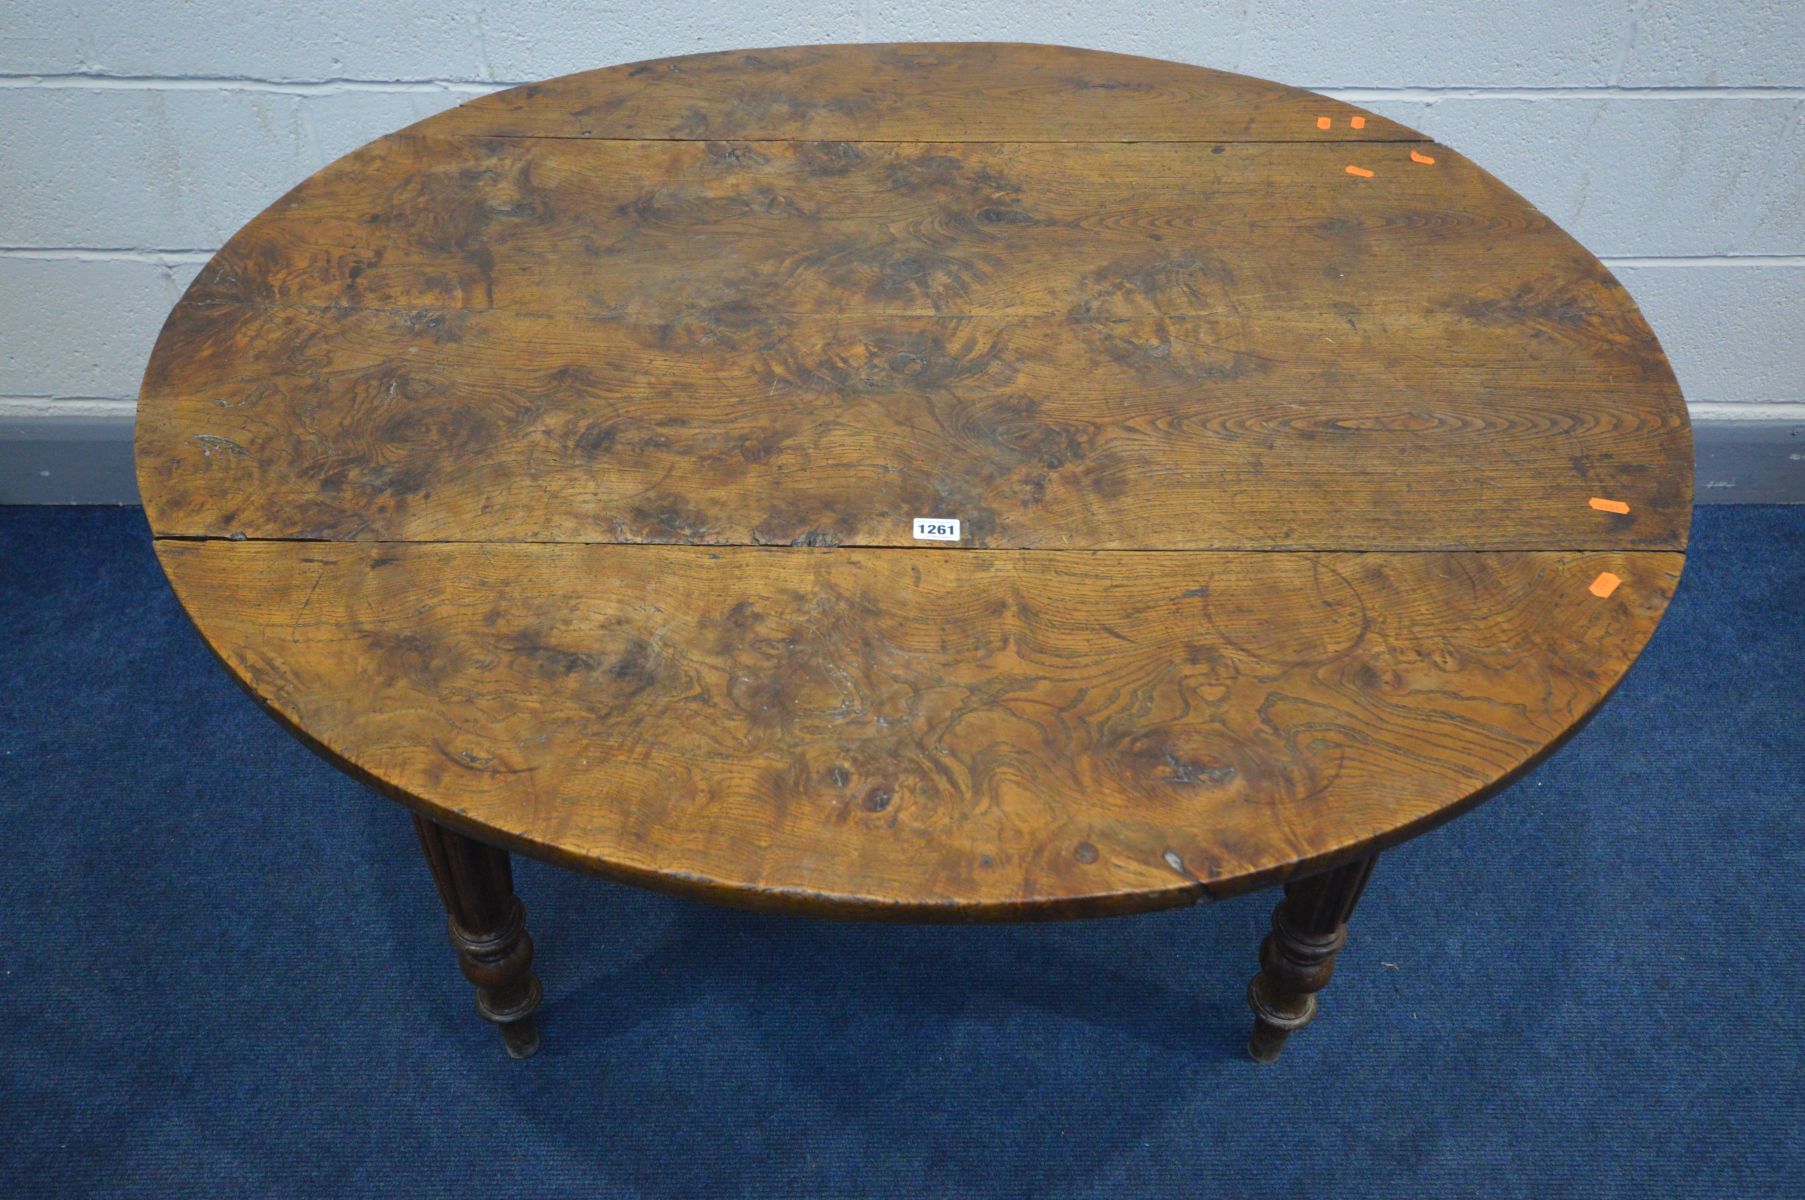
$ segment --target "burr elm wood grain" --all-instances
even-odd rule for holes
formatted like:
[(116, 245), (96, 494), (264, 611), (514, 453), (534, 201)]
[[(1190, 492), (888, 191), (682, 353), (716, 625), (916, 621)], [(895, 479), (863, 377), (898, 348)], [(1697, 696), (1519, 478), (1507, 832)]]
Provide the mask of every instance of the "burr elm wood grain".
[(485, 308), (613, 316), (696, 325), (754, 316), (843, 315), (1061, 314), (1098, 323), (1122, 316), (1352, 306), (1354, 314), (1408, 297), (1423, 308), (1550, 326), (1580, 340), (1629, 341), (1620, 290), (1589, 254), (1490, 176), (1450, 150), (1431, 169), (1411, 164), (1402, 144), (1360, 151), (1383, 178), (1357, 184), (1342, 174), (1346, 146), (1069, 143), (696, 143), (457, 138), (420, 133), (381, 138), (303, 183), (242, 230), (200, 274), (191, 298), (219, 302)]
[[(1630, 297), (1594, 256), (1473, 162), (1373, 113), (1276, 84), (1175, 64), (1047, 46), (801, 47), (695, 56), (591, 72), (486, 96), (370, 144), (305, 181), (239, 232), (203, 270), (166, 324), (145, 377), (137, 436), (140, 485), (162, 564), (205, 639), (259, 703), (345, 769), (412, 807), (485, 1010), (527, 1047), (538, 984), (500, 845), (619, 879), (741, 904), (880, 919), (979, 920), (1127, 913), (1291, 881), (1252, 994), (1263, 1058), (1309, 1016), (1373, 854), (1475, 804), (1560, 742), (1610, 693), (1653, 631), (1682, 568), (1691, 496), (1691, 434), (1670, 367)], [(959, 519), (960, 543), (914, 542), (914, 517)]]
[[(777, 330), (749, 320), (696, 337), (631, 322), (487, 312), (191, 305), (171, 319), (143, 393), (140, 462), (160, 477), (143, 492), (158, 529), (186, 535), (467, 540), (595, 540), (725, 544), (910, 545), (913, 515), (961, 515), (968, 546), (1132, 548), (1529, 548), (1576, 545), (1673, 548), (1684, 544), (1687, 478), (1658, 466), (1689, 454), (1689, 431), (1669, 379), (1546, 338), (1521, 345), (1463, 321), (1341, 321), (1338, 333), (1256, 309), (1234, 318), (1142, 317), (1077, 329), (1066, 318), (820, 318)], [(1625, 497), (1629, 514), (1601, 514), (1585, 502), (1593, 493)]]
[[(379, 141), (298, 188), (239, 234), (201, 274), (165, 330), (143, 390), (145, 496), (160, 531), (201, 535), (909, 545), (909, 517), (959, 507), (978, 546), (1526, 548), (1586, 545), (1682, 548), (1688, 496), (1689, 427), (1670, 370), (1632, 301), (1597, 260), (1486, 174), (1450, 152), (1426, 170), (1390, 144), (1370, 149), (1394, 166), (1376, 186), (1350, 189), (1336, 168), (1342, 145), (723, 143), (465, 139), (418, 132)], [(1604, 524), (1570, 499), (1588, 488), (1626, 495), (1630, 517)]]
[[(283, 718), (427, 813), (537, 854), (634, 882), (749, 904), (878, 917), (966, 920), (1124, 912), (1236, 892), (1396, 840), (1451, 813), (1571, 728), (1612, 688), (1652, 630), (1680, 573), (1679, 554), (1636, 551), (1271, 553), (952, 551), (494, 543), (330, 543), (162, 539), (160, 560), (220, 658)], [(1626, 581), (1607, 601), (1586, 590), (1604, 568)]]

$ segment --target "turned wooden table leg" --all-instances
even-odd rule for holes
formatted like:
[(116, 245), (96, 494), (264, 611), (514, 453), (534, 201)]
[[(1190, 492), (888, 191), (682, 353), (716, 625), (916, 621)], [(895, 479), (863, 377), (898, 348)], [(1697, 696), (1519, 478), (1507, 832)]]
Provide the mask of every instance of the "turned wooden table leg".
[(1257, 1062), (1274, 1062), (1290, 1033), (1309, 1023), (1316, 1014), (1316, 993), (1327, 985), (1334, 971), (1335, 957), (1346, 941), (1346, 925), (1377, 861), (1375, 856), (1285, 884), (1284, 897), (1273, 912), (1272, 929), (1260, 947), (1261, 972), (1249, 983), (1249, 1002), (1256, 1016), (1248, 1051)]
[(498, 1026), (510, 1056), (526, 1058), (538, 1050), (539, 1038), (534, 1015), (541, 1001), (541, 983), (532, 971), (533, 947), (525, 928), (523, 907), (513, 891), (509, 856), (503, 851), (462, 835), (415, 814), (413, 821), (449, 919), (449, 937), (457, 949), (463, 974), (477, 988), (476, 1005), (479, 1015)]

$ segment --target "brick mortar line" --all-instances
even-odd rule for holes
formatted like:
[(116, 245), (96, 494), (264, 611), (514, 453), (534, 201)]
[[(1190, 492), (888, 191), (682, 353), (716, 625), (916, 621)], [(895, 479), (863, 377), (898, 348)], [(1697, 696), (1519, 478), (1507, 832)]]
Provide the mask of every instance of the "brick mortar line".
[(1637, 99), (1705, 99), (1716, 98), (1797, 100), (1805, 97), (1805, 85), (1671, 85), (1640, 87), (1611, 84), (1539, 87), (1454, 85), (1437, 87), (1415, 87), (1312, 86), (1305, 88), (1351, 102), (1366, 100), (1415, 100), (1436, 101), (1448, 99), (1531, 100), (1575, 99), (1592, 100), (1608, 98)]
[[(158, 90), (249, 91), (294, 94), (326, 94), (346, 92), (482, 94), (543, 80), (396, 79), (386, 80), (349, 78), (269, 79), (245, 76), (172, 76), (84, 73), (0, 73), (0, 90)], [(1357, 84), (1312, 84), (1299, 86), (1345, 100), (1548, 99), (1702, 99), (1706, 98), (1805, 99), (1805, 85), (1656, 85), (1586, 84), (1537, 86), (1451, 85), (1365, 86)]]
[(480, 95), (518, 85), (514, 83), (454, 80), (363, 80), (351, 79), (269, 80), (244, 77), (94, 75), (84, 74), (45, 75), (0, 73), (0, 90), (160, 90), (239, 91), (286, 94), (328, 94), (358, 92), (430, 94), (461, 93)]
[(144, 262), (159, 265), (205, 264), (217, 251), (213, 249), (177, 249), (110, 247), (56, 246), (52, 247), (0, 247), (0, 258), (48, 261), (105, 262), (114, 261)]
[(1726, 255), (1597, 255), (1600, 261), (1613, 268), (1624, 268), (1767, 267), (1791, 267), (1805, 265), (1805, 254), (1730, 254)]

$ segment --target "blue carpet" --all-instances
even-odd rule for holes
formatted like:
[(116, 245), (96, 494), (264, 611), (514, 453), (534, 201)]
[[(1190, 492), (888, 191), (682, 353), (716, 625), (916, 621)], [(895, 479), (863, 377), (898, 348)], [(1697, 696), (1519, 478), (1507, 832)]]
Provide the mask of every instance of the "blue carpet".
[(202, 648), (156, 569), (138, 510), (0, 508), (0, 898), (0, 1193), (228, 1195), (973, 1196), (1558, 1196), (1795, 1195), (1805, 1172), (1805, 871), (1805, 632), (1805, 507), (1700, 509), (1690, 566), (1670, 615), (1612, 703), (1563, 751), (1507, 794), (1382, 860), (1319, 1018), (1270, 1069), (1245, 1060), (1243, 991), (1270, 897), (1142, 917), (1059, 925), (965, 928), (873, 927), (755, 915), (649, 894), (523, 861), (518, 869), (547, 991), (541, 1055), (517, 1064), (474, 1014), (405, 814), (313, 757), (255, 709)]

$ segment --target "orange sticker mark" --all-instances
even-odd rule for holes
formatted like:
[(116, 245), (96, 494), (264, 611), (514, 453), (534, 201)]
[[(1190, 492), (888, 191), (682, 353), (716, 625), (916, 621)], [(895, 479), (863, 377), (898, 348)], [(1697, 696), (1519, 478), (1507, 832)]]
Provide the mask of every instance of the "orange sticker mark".
[(1331, 128), (1332, 122), (1330, 117), (1326, 116), (1319, 116), (1316, 120), (1316, 125), (1318, 129), (1327, 130)]
[(1348, 165), (1345, 169), (1346, 173), (1362, 178), (1372, 178), (1374, 173), (1370, 170), (1353, 165)]
[(1436, 161), (1434, 157), (1419, 153), (1419, 152), (1413, 149), (1409, 152), (1411, 160), (1417, 163), (1427, 165), (1433, 165)]
[(1350, 121), (1351, 127), (1355, 129), (1363, 129), (1366, 122), (1364, 116), (1353, 116)]
[(1607, 598), (1615, 591), (1622, 581), (1619, 576), (1609, 572), (1603, 572), (1590, 585), (1589, 590), (1596, 598)]
[(1594, 497), (1588, 501), (1591, 508), (1601, 511), (1619, 514), (1629, 514), (1630, 508), (1626, 502)]

